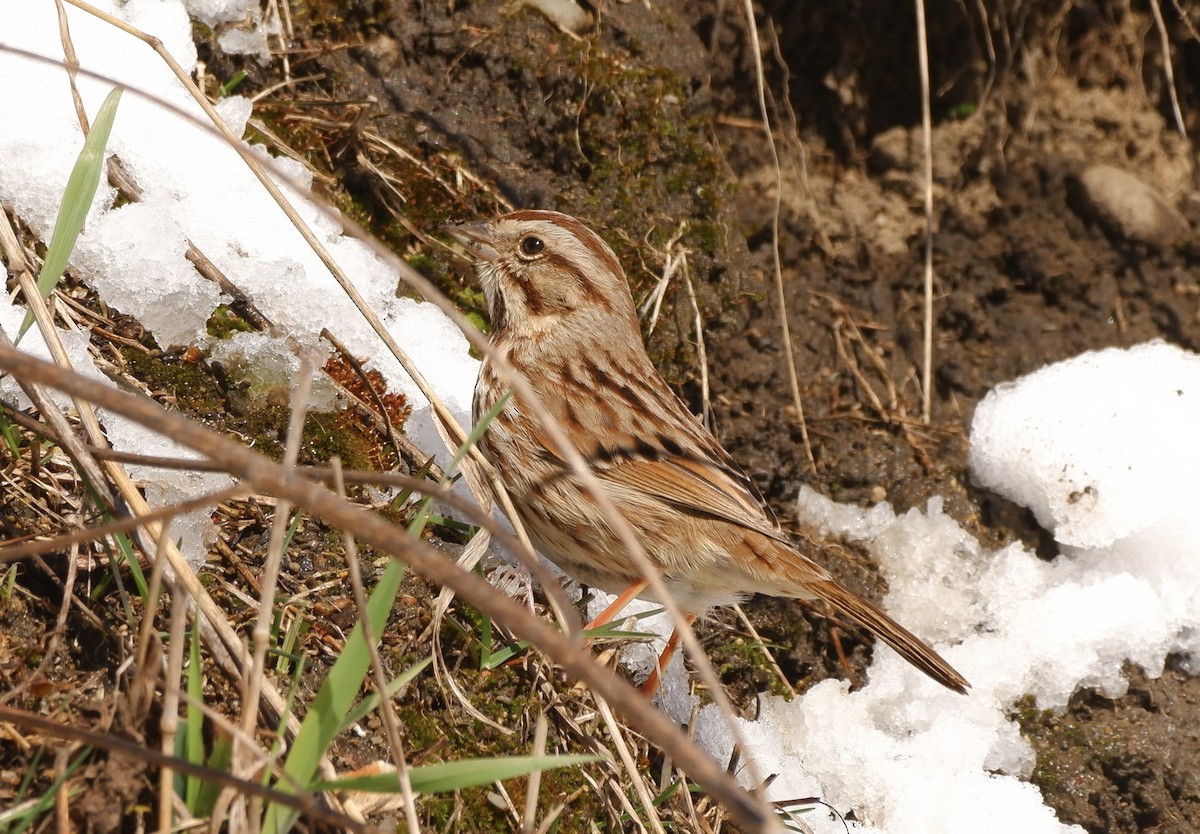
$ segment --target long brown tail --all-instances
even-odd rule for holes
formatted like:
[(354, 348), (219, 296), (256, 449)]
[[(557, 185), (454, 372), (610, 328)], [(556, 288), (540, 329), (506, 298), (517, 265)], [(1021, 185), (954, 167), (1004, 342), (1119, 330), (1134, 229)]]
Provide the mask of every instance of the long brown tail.
[(836, 610), (852, 618), (872, 632), (896, 651), (911, 664), (939, 683), (954, 691), (964, 694), (971, 685), (938, 654), (925, 643), (902, 626), (874, 604), (860, 597), (832, 580), (817, 580), (808, 582), (808, 589), (814, 595), (829, 602)]

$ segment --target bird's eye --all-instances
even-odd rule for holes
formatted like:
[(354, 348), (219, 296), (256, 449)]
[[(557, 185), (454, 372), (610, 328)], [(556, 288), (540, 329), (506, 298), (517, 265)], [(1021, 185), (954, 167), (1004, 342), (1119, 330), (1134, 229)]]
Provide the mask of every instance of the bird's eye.
[(545, 242), (539, 237), (530, 235), (522, 239), (520, 243), (520, 250), (525, 256), (534, 257), (541, 254), (545, 248)]

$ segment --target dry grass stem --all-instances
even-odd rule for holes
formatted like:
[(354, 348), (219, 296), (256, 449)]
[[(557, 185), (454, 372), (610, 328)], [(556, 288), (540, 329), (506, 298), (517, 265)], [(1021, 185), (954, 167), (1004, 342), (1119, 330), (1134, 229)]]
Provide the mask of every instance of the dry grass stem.
[(662, 253), (663, 261), (662, 272), (651, 291), (641, 305), (638, 312), (641, 317), (649, 317), (646, 326), (647, 334), (652, 334), (657, 326), (658, 317), (670, 283), (676, 273), (686, 261), (686, 250), (680, 250), (679, 243), (687, 228), (686, 220), (680, 222), (675, 231), (667, 242)]
[(927, 424), (931, 421), (932, 399), (933, 335), (933, 307), (934, 285), (933, 262), (933, 179), (932, 126), (927, 39), (924, 0), (915, 0), (918, 61), (921, 86), (922, 114), (924, 209), (925, 221), (923, 283), (924, 295), (922, 385), (922, 421)]
[[(190, 599), (174, 593), (171, 597), (171, 617), (169, 630), (167, 660), (165, 674), (162, 714), (160, 718), (161, 748), (164, 758), (169, 760), (174, 758), (176, 735), (179, 723), (178, 712), (180, 700), (180, 681), (182, 677), (184, 648), (187, 642), (186, 625)], [(174, 787), (174, 769), (169, 765), (162, 768), (159, 775), (159, 821), (160, 831), (169, 831), (173, 827), (172, 814), (172, 801), (176, 795)]]
[(129, 517), (92, 527), (86, 527), (69, 534), (22, 543), (7, 543), (0, 546), (0, 563), (15, 561), (32, 555), (54, 552), (88, 541), (99, 541), (114, 534), (131, 532), (148, 522), (164, 520), (243, 495), (245, 490), (237, 486), (222, 491), (206, 494), (199, 497), (153, 510), (142, 516)]
[[(399, 723), (392, 700), (388, 695), (388, 682), (378, 648), (378, 637), (367, 614), (367, 595), (363, 585), (356, 542), (350, 532), (345, 532), (343, 539), (347, 566), (362, 629), (362, 635), (370, 655), (370, 665), (374, 687), (380, 698), (380, 713), (392, 755), (392, 762), (396, 768), (407, 823), (410, 831), (420, 831), (413, 790), (408, 772), (407, 760), (400, 734)], [(335, 458), (332, 463), (336, 494), (345, 498), (345, 483), (341, 475), (340, 460)]]
[(0, 340), (0, 367), (27, 380), (67, 392), (164, 433), (225, 467), (230, 474), (245, 481), (254, 489), (274, 495), (350, 532), (382, 551), (391, 553), (433, 582), (452, 586), (462, 599), (547, 653), (572, 676), (583, 680), (607, 702), (618, 705), (632, 727), (642, 732), (723, 803), (734, 817), (751, 830), (763, 830), (773, 819), (760, 800), (747, 794), (704, 753), (691, 744), (668, 719), (652, 707), (634, 688), (608, 671), (597, 667), (589, 654), (579, 648), (577, 642), (530, 616), (520, 605), (499, 594), (478, 576), (463, 572), (423, 542), (397, 537), (394, 525), (347, 503), (327, 490), (209, 430), (156, 405), (83, 378), (72, 372), (22, 354)]
[(797, 692), (785, 675), (767, 644), (750, 621), (741, 605), (737, 604), (732, 607), (740, 621), (754, 640), (755, 644), (774, 672), (778, 680), (788, 691), (791, 697), (796, 697)]
[[(274, 601), (291, 504), (286, 497), (278, 497), (272, 522), (266, 561), (263, 567), (260, 595), (255, 625), (251, 635), (253, 653), (244, 674), (242, 685), (242, 731), (251, 735), (257, 721), (261, 688), (263, 683), (266, 654), (269, 647), (271, 627), (274, 616)], [(293, 392), (288, 432), (282, 466), (292, 478), (298, 457), (304, 418), (311, 388), (312, 368), (303, 363)], [(235, 746), (234, 762), (239, 761), (239, 748)]]
[(697, 367), (700, 375), (702, 422), (711, 429), (712, 414), (707, 356), (701, 313), (688, 267), (688, 250), (679, 244), (687, 228), (687, 221), (680, 222), (676, 230), (666, 244), (662, 254), (663, 264), (661, 276), (639, 309), (639, 314), (644, 317), (650, 315), (646, 331), (653, 334), (668, 286), (677, 273), (682, 275), (682, 283), (692, 312), (697, 348)]
[(70, 34), (68, 22), (62, 0), (54, 0), (58, 19), (59, 33), (64, 55), (64, 65), (67, 71), (69, 84), (77, 118), (84, 134), (86, 136), (90, 128), (87, 114), (77, 87), (76, 80), (80, 66)]
[[(541, 771), (535, 770), (528, 778), (525, 804), (521, 822), (521, 834), (534, 834), (534, 829), (541, 783)], [(531, 754), (537, 758), (545, 755), (548, 726), (544, 711), (539, 713), (535, 722), (534, 739)]]
[[(328, 328), (322, 328), (321, 337), (330, 342), (345, 361), (354, 371), (361, 383), (360, 389), (366, 391), (374, 402), (369, 406), (361, 401), (357, 394), (335, 379), (338, 386), (347, 396), (352, 398), (364, 408), (370, 409), (373, 417), (383, 426), (389, 442), (398, 456), (407, 462), (417, 471), (425, 469), (432, 480), (441, 481), (445, 476), (440, 467), (411, 441), (397, 431), (395, 425), (388, 415), (389, 410), (376, 386), (371, 380), (362, 364)], [(337, 476), (341, 477), (340, 467)]]
[[(1184, 118), (1180, 106), (1174, 74), (1170, 38), (1161, 11), (1160, 0), (1149, 0), (1148, 4), (1152, 13), (1162, 49), (1163, 70), (1170, 101), (1175, 127), (1186, 147), (1191, 147)], [(1200, 164), (1193, 153), (1190, 158), (1194, 185), (1200, 186)]]
[[(314, 234), (304, 223), (256, 156), (249, 151), (221, 120), (212, 106), (157, 40), (79, 0), (65, 1), (106, 21), (146, 43), (157, 52), (204, 111), (224, 140), (235, 150), (334, 277), (380, 338), (431, 402), (437, 422), (460, 446), (466, 435), (414, 365), (388, 332)], [(640, 569), (676, 624), (685, 647), (727, 719), (732, 722), (732, 709), (708, 660), (661, 577), (657, 574), (627, 522), (617, 512), (583, 458), (545, 409), (526, 381), (501, 359), (496, 363), (501, 375), (516, 391), (529, 411), (540, 420), (554, 449), (581, 481)], [(337, 216), (344, 228), (368, 244), (380, 257), (393, 266), (410, 285), (449, 316), (477, 348), (487, 350), (487, 342), (454, 306), (444, 299), (425, 278), (374, 241), (349, 219)], [(511, 518), (516, 517), (498, 479), (491, 477), (490, 485)], [(235, 652), (226, 644), (221, 647), (230, 655)], [(232, 670), (235, 662), (227, 656), (227, 666)], [(736, 726), (730, 722), (730, 731), (737, 735)]]
[(752, 0), (745, 0), (744, 7), (748, 33), (750, 37), (756, 75), (759, 106), (764, 136), (770, 152), (775, 179), (775, 185), (771, 226), (774, 287), (778, 298), (780, 313), (779, 319), (787, 370), (807, 459), (813, 476), (817, 474), (817, 467), (809, 436), (794, 354), (794, 344), (791, 337), (779, 249), (780, 239), (780, 214), (782, 202), (783, 182), (779, 156), (772, 131), (769, 109), (767, 104), (765, 74)]
[[(794, 176), (801, 184), (806, 198), (805, 209), (814, 226), (815, 243), (826, 254), (832, 252), (834, 248), (825, 227), (825, 222), (820, 210), (820, 204), (813, 194), (808, 171), (808, 154), (805, 144), (800, 135), (799, 120), (791, 103), (791, 72), (781, 47), (777, 27), (772, 20), (768, 28), (777, 69), (780, 73), (782, 93), (779, 98), (786, 118), (786, 127), (780, 130), (781, 141), (786, 141), (795, 148), (795, 155), (800, 160), (797, 166), (790, 153), (786, 158), (792, 166)], [(760, 128), (760, 124), (755, 121), (754, 126)]]
[[(657, 834), (665, 834), (652, 794), (641, 771), (631, 753), (621, 728), (606, 701), (602, 699), (597, 699), (596, 708), (608, 730), (612, 746), (640, 802), (652, 830)], [(641, 819), (635, 814), (630, 815), (635, 819)], [(615, 790), (621, 790), (618, 785)]]
[(254, 779), (242, 779), (223, 771), (195, 765), (183, 759), (165, 756), (159, 750), (109, 733), (97, 732), (73, 725), (65, 724), (33, 712), (0, 705), (0, 721), (76, 745), (94, 747), (157, 768), (171, 767), (178, 773), (237, 790), (240, 795), (252, 796), (298, 810), (310, 819), (325, 822), (339, 829), (366, 834), (383, 834), (381, 830), (328, 808), (321, 797), (288, 794), (266, 787)]

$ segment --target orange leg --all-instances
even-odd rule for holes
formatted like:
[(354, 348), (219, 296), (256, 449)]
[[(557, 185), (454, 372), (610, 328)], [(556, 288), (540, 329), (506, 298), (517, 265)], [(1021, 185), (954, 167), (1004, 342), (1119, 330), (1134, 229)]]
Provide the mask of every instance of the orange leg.
[(590, 623), (584, 627), (585, 631), (607, 624), (620, 614), (622, 610), (646, 588), (649, 583), (645, 580), (639, 580), (631, 585), (611, 602), (602, 613)]
[(853, 670), (848, 660), (840, 639), (840, 633), (836, 622), (833, 618), (835, 613), (831, 605), (826, 602), (826, 616), (830, 621), (830, 633), (836, 654), (841, 666), (848, 676), (853, 672)]
[[(681, 640), (681, 634), (679, 629), (674, 629), (664, 649), (660, 655), (653, 670), (641, 688), (642, 693), (648, 697), (652, 697), (660, 686), (661, 676), (670, 662)], [(695, 622), (696, 615), (689, 614), (685, 617), (688, 628)]]

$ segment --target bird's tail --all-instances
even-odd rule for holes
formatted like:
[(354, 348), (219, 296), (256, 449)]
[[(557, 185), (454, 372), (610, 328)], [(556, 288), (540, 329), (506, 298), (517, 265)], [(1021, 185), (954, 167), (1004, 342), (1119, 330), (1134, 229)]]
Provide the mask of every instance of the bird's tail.
[(809, 589), (816, 597), (826, 600), (839, 612), (850, 617), (872, 632), (896, 651), (907, 661), (936, 681), (954, 691), (965, 694), (970, 685), (947, 661), (920, 639), (907, 630), (874, 604), (862, 598), (830, 579), (810, 582)]

